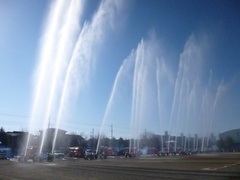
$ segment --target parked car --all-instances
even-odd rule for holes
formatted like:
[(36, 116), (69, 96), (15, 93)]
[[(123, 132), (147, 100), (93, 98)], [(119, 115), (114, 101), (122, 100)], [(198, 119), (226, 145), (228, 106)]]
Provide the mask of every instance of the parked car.
[(34, 161), (41, 162), (45, 160), (49, 162), (52, 162), (54, 158), (53, 154), (51, 153), (41, 153), (41, 154), (35, 157), (34, 160)]
[(125, 147), (127, 148), (124, 148), (118, 151), (117, 155), (119, 156), (123, 156), (127, 158), (138, 157), (141, 155), (141, 152), (139, 151), (135, 148), (131, 148)]
[(2, 159), (13, 158), (13, 154), (11, 148), (4, 147), (0, 147), (0, 159)]
[(84, 159), (87, 160), (91, 160), (99, 158), (98, 157), (97, 153), (95, 153), (97, 152), (91, 149), (87, 149), (85, 152), (85, 153)]
[(161, 156), (168, 156), (169, 154), (169, 153), (164, 151), (160, 151), (156, 154), (160, 157)]
[(120, 150), (119, 150), (117, 154), (119, 156), (125, 156), (126, 153), (129, 152), (129, 148), (124, 148)]
[(7, 159), (7, 151), (4, 149), (0, 149), (0, 159)]
[(53, 153), (54, 158), (64, 158), (64, 153), (60, 150), (54, 150)]

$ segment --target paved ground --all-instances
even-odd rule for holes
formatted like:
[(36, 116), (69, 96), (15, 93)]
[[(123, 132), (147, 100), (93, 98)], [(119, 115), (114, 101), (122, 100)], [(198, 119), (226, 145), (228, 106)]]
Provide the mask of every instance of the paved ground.
[(240, 179), (240, 153), (234, 153), (226, 154), (223, 153), (219, 154), (206, 154), (183, 156), (161, 157), (142, 157), (134, 159), (116, 158), (110, 158), (103, 160), (95, 160), (89, 161), (81, 159), (67, 158), (63, 160), (61, 159), (56, 159), (52, 162), (32, 163), (34, 162), (21, 163), (14, 160), (0, 160), (0, 179), (12, 180), (17, 179), (91, 179), (95, 180), (100, 179), (127, 179), (131, 180), (135, 179), (139, 180), (152, 179), (207, 179)]

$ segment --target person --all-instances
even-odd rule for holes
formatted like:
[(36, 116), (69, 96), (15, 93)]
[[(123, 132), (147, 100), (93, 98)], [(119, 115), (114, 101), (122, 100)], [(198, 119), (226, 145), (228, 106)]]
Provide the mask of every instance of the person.
[(53, 160), (53, 155), (51, 153), (47, 152), (47, 160), (48, 162), (52, 162)]

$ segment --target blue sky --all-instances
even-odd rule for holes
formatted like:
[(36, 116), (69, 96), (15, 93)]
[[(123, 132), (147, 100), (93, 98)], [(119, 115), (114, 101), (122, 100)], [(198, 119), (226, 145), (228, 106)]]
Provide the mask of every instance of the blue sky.
[[(6, 1), (0, 0), (0, 124), (6, 131), (23, 130), (30, 128), (34, 134), (47, 127), (49, 118), (51, 127), (57, 127), (89, 137), (94, 130), (95, 135), (101, 131), (107, 136), (111, 135), (111, 123), (113, 127), (114, 137), (131, 137), (146, 130), (161, 135), (165, 130), (175, 134), (193, 134), (206, 135), (211, 131), (218, 133), (240, 127), (240, 84), (240, 3), (236, 1), (173, 1), (152, 0), (128, 1), (79, 1), (71, 7), (71, 1), (64, 2), (64, 6), (59, 8), (59, 12), (56, 16), (57, 24), (55, 28), (52, 14), (62, 2), (48, 1), (14, 0)], [(76, 58), (69, 76), (70, 81), (66, 89), (66, 95), (61, 108), (61, 101), (64, 81), (70, 64), (70, 60)], [(35, 98), (38, 86), (40, 94), (39, 99)], [(64, 20), (67, 16), (68, 11), (70, 15), (68, 21)], [(38, 80), (43, 73), (43, 81)], [(52, 27), (52, 34), (48, 31)], [(77, 53), (73, 55), (75, 47)], [(51, 102), (51, 91), (53, 95)]]

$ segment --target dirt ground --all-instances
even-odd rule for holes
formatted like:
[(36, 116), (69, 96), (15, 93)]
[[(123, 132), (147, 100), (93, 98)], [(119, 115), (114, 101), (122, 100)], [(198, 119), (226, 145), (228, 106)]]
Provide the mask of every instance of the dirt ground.
[(21, 179), (85, 179), (95, 180), (102, 179), (135, 179), (139, 180), (152, 179), (227, 179), (240, 179), (240, 153), (221, 153), (219, 154), (205, 154), (182, 156), (161, 157), (153, 156), (144, 156), (134, 159), (115, 157), (109, 157), (108, 159), (100, 160), (87, 160), (74, 158), (56, 159), (52, 162), (45, 162), (39, 163), (30, 161), (23, 163), (17, 161), (17, 159), (5, 160), (0, 160), (0, 179), (8, 180)]

